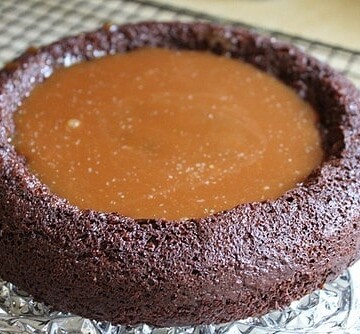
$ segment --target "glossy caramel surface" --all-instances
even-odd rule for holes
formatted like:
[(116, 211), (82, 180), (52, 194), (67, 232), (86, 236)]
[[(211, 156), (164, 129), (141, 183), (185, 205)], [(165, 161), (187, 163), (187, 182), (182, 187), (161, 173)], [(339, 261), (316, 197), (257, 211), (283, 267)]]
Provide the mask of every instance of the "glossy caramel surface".
[(228, 209), (240, 203), (276, 198), (305, 179), (314, 168), (320, 164), (323, 154), (314, 110), (290, 89), (272, 77), (240, 61), (194, 51), (172, 51), (161, 49), (144, 49), (121, 55), (109, 56), (56, 71), (46, 82), (38, 86), (24, 102), (15, 116), (16, 128), (14, 143), (18, 151), (26, 157), (30, 169), (54, 192), (80, 207), (118, 213), (137, 218), (158, 218), (177, 219), (185, 217), (201, 217), (213, 212)]

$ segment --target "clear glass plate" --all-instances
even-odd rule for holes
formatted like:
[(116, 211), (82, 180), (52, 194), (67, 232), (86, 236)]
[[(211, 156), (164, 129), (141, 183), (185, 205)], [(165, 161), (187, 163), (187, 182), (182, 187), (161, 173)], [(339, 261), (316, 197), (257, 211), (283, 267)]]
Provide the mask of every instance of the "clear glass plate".
[(226, 324), (163, 328), (157, 328), (143, 324), (136, 326), (115, 325), (105, 322), (99, 322), (82, 318), (68, 313), (50, 311), (49, 307), (35, 301), (26, 293), (18, 289), (10, 283), (0, 280), (0, 333), (63, 334), (178, 334), (211, 334), (215, 333), (242, 334), (254, 334), (295, 333), (299, 334), (312, 333), (360, 333), (360, 261), (347, 270), (331, 284), (326, 284), (324, 288), (304, 297), (299, 301), (295, 301), (286, 309), (272, 312), (259, 318), (250, 318)]

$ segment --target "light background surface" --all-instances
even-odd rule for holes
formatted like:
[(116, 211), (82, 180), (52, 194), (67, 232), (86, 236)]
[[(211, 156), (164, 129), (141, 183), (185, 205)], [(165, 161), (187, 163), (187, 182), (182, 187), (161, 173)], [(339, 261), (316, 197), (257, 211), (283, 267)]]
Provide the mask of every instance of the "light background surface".
[(160, 3), (164, 3), (197, 10), (230, 19), (237, 20), (253, 25), (268, 29), (275, 30), (349, 48), (360, 52), (360, 0), (156, 0)]

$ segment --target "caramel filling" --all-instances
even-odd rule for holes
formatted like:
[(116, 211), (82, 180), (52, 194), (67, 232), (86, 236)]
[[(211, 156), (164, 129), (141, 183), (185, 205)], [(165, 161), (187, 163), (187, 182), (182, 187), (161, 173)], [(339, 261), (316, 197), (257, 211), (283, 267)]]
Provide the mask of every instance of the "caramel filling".
[(58, 70), (44, 83), (37, 86), (24, 102), (15, 116), (16, 130), (14, 141), (16, 149), (26, 157), (29, 168), (54, 192), (78, 207), (118, 213), (136, 218), (161, 218), (174, 219), (205, 216), (211, 213), (231, 208), (241, 203), (274, 199), (304, 180), (322, 160), (321, 140), (317, 126), (317, 116), (313, 109), (290, 89), (276, 79), (240, 61), (201, 52), (158, 49), (142, 49), (128, 54), (109, 56)]

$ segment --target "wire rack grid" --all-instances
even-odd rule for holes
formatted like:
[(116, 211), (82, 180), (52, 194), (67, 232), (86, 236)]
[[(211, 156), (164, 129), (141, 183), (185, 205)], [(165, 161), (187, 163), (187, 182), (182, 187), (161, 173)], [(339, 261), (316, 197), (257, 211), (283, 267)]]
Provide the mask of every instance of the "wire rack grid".
[[(232, 24), (258, 31), (262, 33), (297, 45), (308, 53), (329, 64), (349, 77), (360, 88), (360, 51), (346, 49), (339, 46), (330, 45), (316, 41), (275, 31), (271, 31), (210, 15), (167, 5), (161, 5), (151, 0), (109, 0), (105, 1), (89, 0), (69, 0), (65, 1), (49, 0), (0, 0), (0, 66), (22, 53), (27, 47), (41, 45), (49, 43), (67, 35), (73, 35), (83, 31), (93, 30), (106, 22), (120, 23), (147, 20), (162, 20), (166, 21), (175, 20), (186, 21), (201, 20)], [(76, 318), (70, 322), (66, 317), (66, 325), (82, 327), (82, 331), (65, 330), (65, 321), (62, 328), (58, 322), (49, 322), (43, 326), (43, 330), (35, 329), (35, 323), (43, 321), (35, 317), (39, 312), (38, 304), (25, 303), (17, 291), (12, 296), (11, 284), (0, 281), (2, 288), (0, 295), (0, 301), (6, 300), (12, 302), (7, 306), (11, 308), (33, 305), (35, 318), (25, 323), (19, 318), (14, 318), (5, 314), (0, 309), (0, 314), (3, 320), (0, 330), (1, 333), (99, 333), (140, 333), (139, 329), (135, 328), (131, 331), (125, 328), (106, 326), (102, 324), (96, 324)], [(168, 333), (211, 333), (220, 332), (210, 327), (206, 329), (196, 329), (172, 330)], [(348, 286), (344, 285), (339, 291), (343, 291), (341, 300), (347, 300), (353, 304), (353, 308), (360, 309), (360, 299), (348, 299)], [(237, 325), (222, 331), (232, 333), (249, 333), (250, 329), (243, 324), (244, 331)], [(353, 314), (350, 321), (357, 325), (347, 333), (359, 333), (358, 324), (358, 314)], [(251, 333), (270, 333), (270, 332), (255, 326)], [(163, 331), (157, 332), (144, 327), (141, 333), (166, 333)], [(333, 286), (330, 290), (320, 293), (329, 293), (334, 296)], [(346, 282), (346, 275), (335, 284)], [(286, 332), (274, 330), (271, 333), (284, 333)], [(360, 264), (358, 264), (356, 273), (360, 272)], [(10, 297), (5, 298), (4, 292)], [(329, 309), (329, 304), (323, 304)]]
[(169, 5), (161, 5), (153, 1), (143, 0), (111, 0), (107, 1), (85, 0), (75, 0), (61, 1), (51, 0), (47, 1), (41, 0), (2, 0), (0, 4), (0, 64), (7, 62), (26, 49), (30, 45), (34, 46), (49, 43), (61, 37), (78, 33), (82, 31), (95, 29), (105, 22), (113, 22), (117, 23), (128, 22), (134, 22), (144, 20), (205, 20), (233, 24), (256, 30), (268, 35), (296, 44), (302, 49), (347, 75), (356, 85), (360, 87), (360, 51), (346, 49), (339, 46), (335, 46), (275, 31), (264, 30), (256, 27), (190, 10), (177, 8)]

